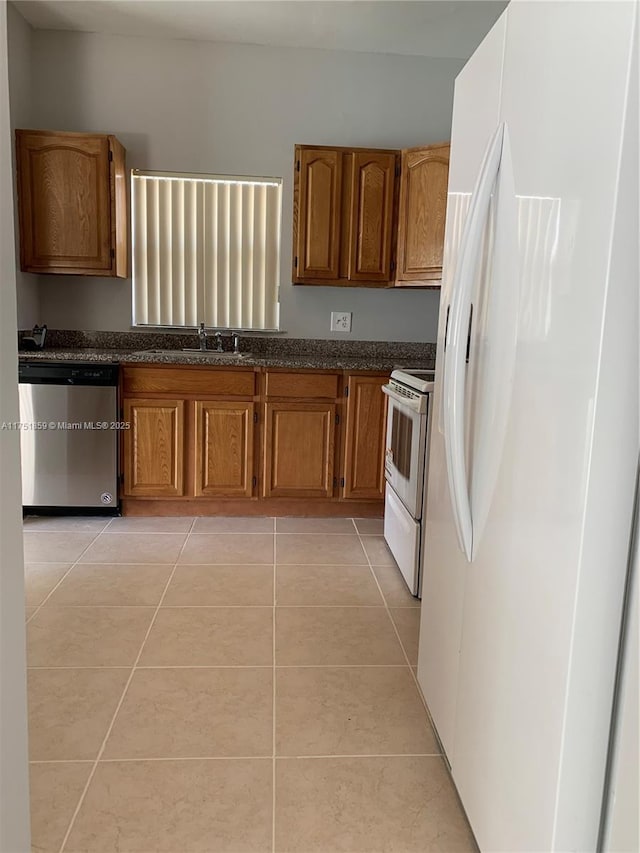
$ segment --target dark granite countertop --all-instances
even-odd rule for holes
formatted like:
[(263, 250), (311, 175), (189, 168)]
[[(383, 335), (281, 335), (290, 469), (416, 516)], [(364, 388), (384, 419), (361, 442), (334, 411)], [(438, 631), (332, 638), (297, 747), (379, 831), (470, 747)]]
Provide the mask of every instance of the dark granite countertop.
[(433, 367), (433, 359), (426, 359), (388, 356), (355, 358), (316, 353), (301, 353), (297, 355), (284, 355), (274, 354), (235, 356), (226, 355), (222, 358), (194, 353), (155, 353), (140, 351), (100, 349), (96, 348), (60, 349), (53, 348), (40, 351), (19, 351), (19, 359), (24, 360), (98, 362), (129, 364), (156, 364), (257, 367), (362, 371), (389, 371), (399, 366), (429, 369)]
[[(258, 367), (363, 371), (389, 371), (399, 366), (429, 369), (435, 366), (435, 344), (423, 343), (323, 340), (249, 336), (242, 336), (241, 347), (246, 354), (237, 356), (227, 351), (222, 358), (197, 352), (182, 352), (182, 346), (195, 347), (198, 340), (191, 334), (167, 334), (152, 332), (77, 332), (50, 330), (47, 336), (47, 348), (39, 351), (19, 350), (19, 359), (24, 360), (102, 362), (128, 364), (159, 364)], [(229, 347), (230, 339), (224, 338), (225, 345)], [(19, 333), (19, 345), (24, 333)]]

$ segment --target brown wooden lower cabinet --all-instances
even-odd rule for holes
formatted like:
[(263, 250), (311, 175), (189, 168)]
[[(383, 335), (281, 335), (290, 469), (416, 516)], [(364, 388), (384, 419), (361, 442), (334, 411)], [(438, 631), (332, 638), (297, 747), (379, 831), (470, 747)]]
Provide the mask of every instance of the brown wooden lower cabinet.
[(200, 400), (194, 402), (195, 410), (195, 496), (240, 497), (251, 497), (253, 492), (254, 428), (254, 414), (255, 404), (251, 402), (204, 401)]
[(142, 497), (175, 497), (184, 495), (184, 417), (185, 401), (174, 399), (134, 399), (124, 399), (124, 420), (130, 423), (130, 429), (124, 432), (124, 495)]
[(345, 432), (345, 458), (342, 497), (348, 499), (384, 499), (384, 459), (386, 416), (386, 399), (381, 389), (388, 379), (386, 375), (363, 375), (351, 374), (348, 379), (348, 390)]
[(334, 473), (336, 405), (332, 402), (306, 402), (266, 402), (264, 408), (265, 431), (264, 454), (264, 475), (263, 496), (268, 497), (320, 497), (331, 498), (334, 493)]
[(389, 374), (295, 371), (240, 372), (228, 388), (230, 377), (220, 370), (156, 369), (147, 367), (125, 366), (123, 373), (123, 416), (132, 426), (123, 434), (123, 496), (126, 512), (139, 500), (165, 514), (171, 506), (178, 514), (183, 503), (197, 513), (197, 505), (223, 514), (226, 506), (232, 515), (251, 502), (265, 501), (265, 514), (278, 514), (278, 501), (290, 515), (299, 498), (302, 514), (327, 514), (327, 506), (343, 500), (366, 513), (370, 504), (381, 506), (384, 492), (384, 449), (386, 401), (381, 389)]

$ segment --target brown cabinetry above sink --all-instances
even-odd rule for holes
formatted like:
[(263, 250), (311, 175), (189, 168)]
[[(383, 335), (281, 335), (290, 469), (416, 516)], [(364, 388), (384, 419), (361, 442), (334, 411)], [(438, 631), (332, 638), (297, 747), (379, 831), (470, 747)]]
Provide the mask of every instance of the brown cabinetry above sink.
[(448, 177), (449, 144), (403, 150), (295, 146), (293, 229), (293, 284), (381, 287), (438, 286), (441, 278)]

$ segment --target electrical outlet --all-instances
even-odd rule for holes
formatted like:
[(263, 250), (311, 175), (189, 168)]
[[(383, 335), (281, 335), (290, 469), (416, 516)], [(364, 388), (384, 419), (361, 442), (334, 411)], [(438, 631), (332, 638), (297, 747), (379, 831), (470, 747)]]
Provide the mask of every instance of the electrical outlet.
[(338, 332), (351, 332), (351, 324), (352, 312), (331, 312), (331, 321), (330, 330)]

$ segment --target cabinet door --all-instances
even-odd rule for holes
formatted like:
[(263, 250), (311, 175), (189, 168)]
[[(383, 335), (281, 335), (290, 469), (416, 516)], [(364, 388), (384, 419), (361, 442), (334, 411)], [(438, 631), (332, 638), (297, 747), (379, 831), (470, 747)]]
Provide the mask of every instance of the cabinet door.
[(334, 403), (322, 402), (277, 402), (265, 404), (264, 497), (333, 497), (333, 491), (336, 407)]
[(402, 152), (397, 259), (396, 283), (437, 284), (441, 281), (447, 195), (449, 158), (449, 144), (407, 150)]
[(255, 405), (251, 402), (195, 401), (195, 495), (202, 496), (251, 497), (253, 485), (254, 411)]
[(155, 497), (183, 496), (184, 463), (184, 401), (167, 399), (124, 399), (124, 419), (130, 423), (130, 429), (124, 432), (124, 496)]
[(296, 237), (294, 244), (294, 280), (316, 279), (337, 280), (341, 276), (339, 271), (342, 169), (342, 152), (337, 150), (315, 149), (296, 147), (296, 169), (294, 181), (294, 230)]
[(396, 154), (372, 152), (355, 152), (350, 156), (351, 168), (351, 202), (348, 276), (350, 280), (389, 282), (392, 277), (391, 268)]
[(110, 175), (110, 148), (108, 136), (63, 134), (32, 131), (16, 131), (21, 247), (21, 269), (32, 272), (81, 272), (90, 274), (111, 275), (114, 262), (112, 258), (112, 223)]
[(386, 398), (381, 389), (388, 379), (387, 375), (373, 376), (351, 375), (348, 380), (348, 398), (347, 403), (345, 449), (345, 467), (343, 497), (355, 499), (384, 499), (384, 461), (386, 414)]

